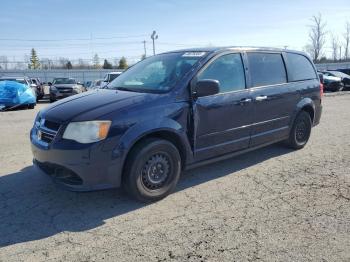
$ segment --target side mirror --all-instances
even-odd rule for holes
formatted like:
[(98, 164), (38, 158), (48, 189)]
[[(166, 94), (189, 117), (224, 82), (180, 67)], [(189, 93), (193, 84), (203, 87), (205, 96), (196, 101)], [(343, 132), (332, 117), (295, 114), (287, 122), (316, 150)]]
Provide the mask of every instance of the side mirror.
[(323, 74), (319, 73), (318, 76), (319, 74), (320, 83), (324, 84), (324, 78)]
[(195, 93), (196, 97), (202, 97), (212, 95), (219, 93), (219, 85), (220, 87), (219, 81), (211, 79), (206, 79), (202, 80), (199, 80), (196, 84)]
[(52, 86), (52, 83), (50, 82), (46, 83), (50, 86)]

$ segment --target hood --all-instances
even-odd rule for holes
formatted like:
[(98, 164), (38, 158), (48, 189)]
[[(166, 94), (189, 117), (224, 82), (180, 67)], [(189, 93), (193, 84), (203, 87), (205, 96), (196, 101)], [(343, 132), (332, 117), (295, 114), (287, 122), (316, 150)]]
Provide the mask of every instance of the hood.
[(78, 85), (76, 84), (55, 84), (52, 86), (55, 86), (57, 88), (63, 87), (68, 88), (73, 88), (73, 87)]
[(97, 90), (85, 92), (81, 94), (75, 95), (56, 102), (44, 109), (41, 113), (42, 117), (53, 120), (53, 121), (62, 122), (70, 121), (74, 119), (74, 121), (85, 121), (97, 119), (101, 116), (108, 114), (116, 110), (128, 107), (147, 101), (152, 100), (160, 95), (155, 94), (143, 93), (102, 89), (97, 89)]

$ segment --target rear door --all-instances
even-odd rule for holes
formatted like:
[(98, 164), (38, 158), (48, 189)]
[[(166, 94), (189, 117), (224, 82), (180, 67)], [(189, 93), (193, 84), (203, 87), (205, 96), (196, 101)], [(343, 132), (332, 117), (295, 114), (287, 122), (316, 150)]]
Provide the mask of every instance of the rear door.
[(249, 144), (253, 110), (251, 97), (249, 91), (246, 87), (246, 78), (241, 53), (230, 53), (219, 56), (209, 63), (204, 69), (200, 71), (197, 77), (198, 80), (209, 79), (219, 80), (220, 86), (220, 90), (218, 94), (197, 98), (193, 106), (195, 138), (195, 157), (197, 161), (207, 159), (247, 148)]
[(250, 146), (252, 147), (279, 140), (288, 137), (290, 120), (300, 95), (297, 89), (288, 83), (287, 73), (282, 53), (252, 52), (247, 52), (247, 58), (249, 69), (251, 94), (254, 102), (254, 116)]

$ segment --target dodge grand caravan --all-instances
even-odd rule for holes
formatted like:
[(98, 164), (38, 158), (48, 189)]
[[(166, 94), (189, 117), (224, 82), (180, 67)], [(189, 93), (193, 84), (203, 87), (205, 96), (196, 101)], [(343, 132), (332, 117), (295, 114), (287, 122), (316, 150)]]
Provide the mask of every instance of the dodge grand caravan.
[(299, 149), (305, 146), (310, 136), (311, 128), (319, 123), (322, 109), (321, 104), (323, 89), (313, 64), (308, 56), (302, 52), (263, 48), (231, 48), (195, 49), (169, 52), (150, 57), (134, 65), (109, 84), (107, 89), (100, 89), (76, 95), (54, 103), (38, 113), (30, 135), (35, 165), (48, 174), (58, 183), (70, 189), (83, 191), (123, 186), (132, 196), (143, 201), (153, 201), (163, 198), (175, 188), (182, 170), (203, 164), (223, 159), (277, 142), (283, 141), (292, 148)]

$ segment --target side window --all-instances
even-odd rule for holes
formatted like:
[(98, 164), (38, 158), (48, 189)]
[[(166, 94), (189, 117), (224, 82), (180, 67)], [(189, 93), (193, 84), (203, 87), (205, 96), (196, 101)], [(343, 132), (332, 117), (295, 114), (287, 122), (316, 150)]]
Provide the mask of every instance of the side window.
[(248, 60), (249, 66), (249, 70), (252, 82), (253, 87), (286, 83), (287, 81), (286, 72), (283, 60), (281, 54), (265, 53), (247, 53)]
[(211, 79), (218, 80), (220, 84), (220, 93), (240, 90), (245, 89), (245, 78), (244, 69), (241, 56), (240, 54), (229, 54), (227, 55), (223, 55), (218, 58), (213, 62), (203, 71), (198, 75), (198, 80)]
[(289, 76), (290, 81), (298, 81), (317, 78), (316, 73), (311, 63), (305, 56), (298, 54), (291, 53), (287, 53), (287, 64)]

